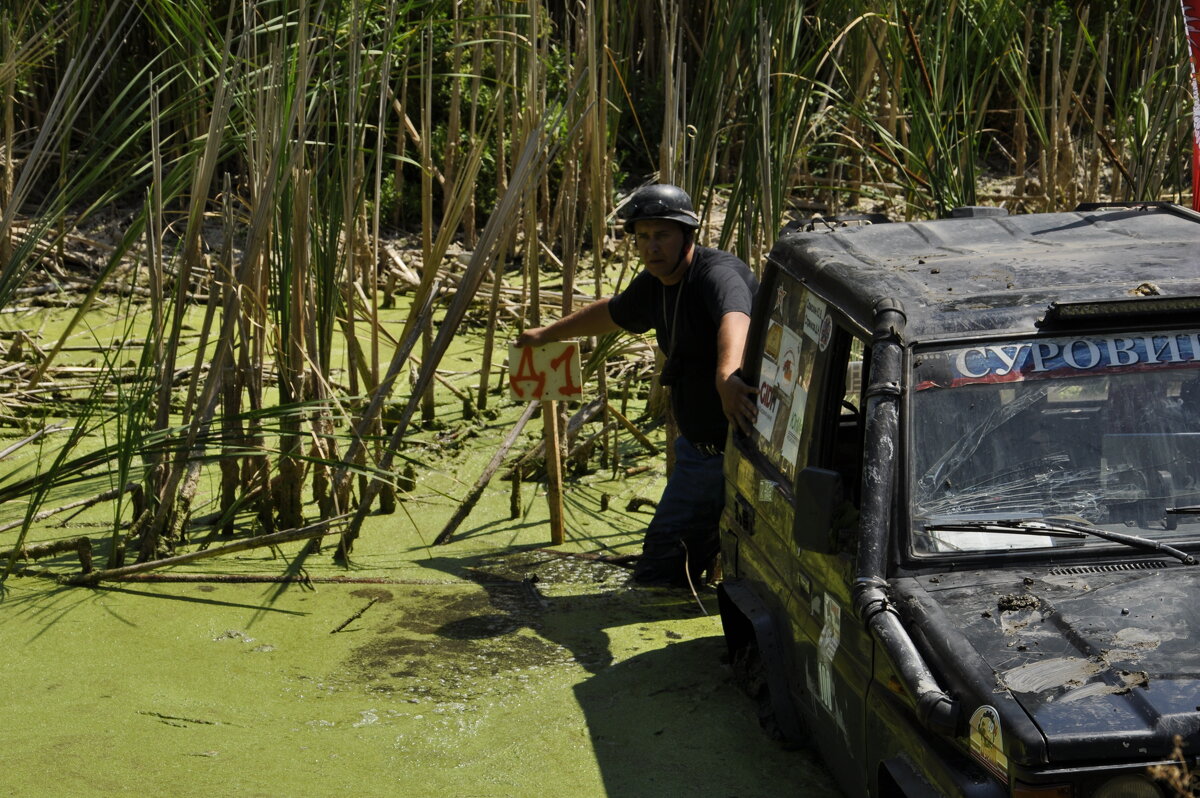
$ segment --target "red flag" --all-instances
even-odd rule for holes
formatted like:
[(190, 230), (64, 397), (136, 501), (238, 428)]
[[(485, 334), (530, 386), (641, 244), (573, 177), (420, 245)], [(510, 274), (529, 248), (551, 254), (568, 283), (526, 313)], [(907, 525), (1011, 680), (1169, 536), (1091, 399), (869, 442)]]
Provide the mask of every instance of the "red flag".
[(1193, 119), (1194, 125), (1193, 148), (1193, 196), (1192, 205), (1194, 210), (1200, 211), (1200, 0), (1181, 0), (1185, 30), (1189, 47), (1191, 70), (1191, 80), (1193, 95)]

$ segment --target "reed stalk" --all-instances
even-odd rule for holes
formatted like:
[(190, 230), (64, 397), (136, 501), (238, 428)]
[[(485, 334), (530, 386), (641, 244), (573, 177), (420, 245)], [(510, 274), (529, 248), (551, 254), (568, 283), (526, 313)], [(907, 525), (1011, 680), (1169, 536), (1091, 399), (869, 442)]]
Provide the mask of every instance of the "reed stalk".
[[(130, 542), (147, 561), (182, 545), (195, 506), (215, 501), (219, 528), (227, 534), (301, 528), (308, 505), (325, 521), (359, 507), (338, 548), (346, 557), (367, 507), (397, 480), (391, 466), (409, 438), (414, 413), (435, 424), (463, 387), (438, 381), (439, 363), (473, 302), (485, 308), (488, 330), (474, 403), (486, 405), (497, 352), (518, 326), (570, 311), (580, 286), (599, 297), (630, 272), (605, 256), (616, 197), (652, 180), (677, 181), (691, 192), (715, 241), (757, 266), (790, 209), (885, 209), (894, 216), (934, 216), (981, 198), (982, 179), (1000, 180), (1013, 208), (1055, 209), (1093, 198), (1155, 199), (1191, 190), (1180, 158), (1190, 133), (1183, 42), (1174, 5), (1115, 0), (1101, 16), (1058, 4), (1035, 9), (1008, 0), (692, 3), (620, 4), (426, 0), (266, 0), (31, 3), (0, 9), (0, 309), (14, 308), (31, 282), (78, 286), (61, 333), (44, 341), (33, 328), (20, 330), (30, 362), (12, 373), (32, 398), (49, 396), (81, 342), (105, 352), (91, 391), (73, 393), (72, 434), (46, 437), (42, 472), (0, 472), (0, 497), (28, 502), (22, 542), (45, 501), (77, 480), (142, 484), (141, 495), (115, 497), (108, 563), (115, 568)], [(419, 242), (418, 284), (400, 289), (408, 312), (386, 330), (387, 284), (380, 274), (381, 238), (408, 235)], [(85, 276), (71, 259), (71, 242), (102, 217), (124, 219)], [(143, 340), (132, 368), (88, 322), (105, 301), (124, 314), (111, 336)], [(626, 381), (620, 341), (598, 341), (592, 369), (604, 394), (611, 378)], [(541, 290), (554, 270), (562, 276), (561, 295)], [(412, 387), (399, 380), (420, 345)], [(512, 251), (525, 262), (519, 274), (503, 268)], [(204, 493), (209, 470), (218, 496)]]

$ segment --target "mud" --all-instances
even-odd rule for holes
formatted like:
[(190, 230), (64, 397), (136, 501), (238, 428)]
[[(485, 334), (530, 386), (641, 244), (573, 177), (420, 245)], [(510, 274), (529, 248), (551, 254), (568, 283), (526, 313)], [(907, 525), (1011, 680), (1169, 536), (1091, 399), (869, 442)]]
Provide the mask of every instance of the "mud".
[(1067, 703), (1088, 698), (1105, 695), (1114, 695), (1127, 693), (1135, 687), (1145, 687), (1150, 683), (1149, 675), (1143, 671), (1138, 672), (1118, 671), (1115, 675), (1115, 684), (1104, 681), (1096, 681), (1070, 690), (1057, 700), (1063, 703)]
[(1027, 595), (1009, 594), (999, 597), (997, 604), (999, 610), (1004, 611), (1013, 611), (1031, 609), (1035, 609), (1040, 605), (1037, 596)]
[(499, 676), (573, 662), (569, 651), (538, 636), (539, 610), (518, 582), (516, 586), (448, 598), (439, 591), (415, 591), (408, 595), (404, 608), (394, 606), (375, 620), (380, 625), (374, 638), (353, 650), (345, 662), (347, 671), (374, 691), (412, 700), (469, 701), (494, 691), (489, 681)]
[(1035, 693), (1059, 687), (1081, 685), (1089, 678), (1104, 669), (1104, 665), (1097, 661), (1074, 657), (1058, 657), (1024, 665), (1005, 671), (1000, 675), (1001, 683), (1006, 689), (1023, 693)]

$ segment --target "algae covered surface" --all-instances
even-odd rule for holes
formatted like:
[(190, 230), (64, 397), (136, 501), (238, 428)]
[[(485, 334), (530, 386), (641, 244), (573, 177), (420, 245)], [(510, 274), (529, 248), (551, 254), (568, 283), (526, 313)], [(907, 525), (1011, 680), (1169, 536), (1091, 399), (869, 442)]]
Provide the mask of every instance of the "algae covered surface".
[[(0, 593), (0, 641), (5, 653), (6, 717), (0, 733), (4, 764), (0, 794), (19, 796), (106, 795), (613, 796), (834, 796), (833, 782), (810, 752), (783, 750), (760, 731), (754, 704), (733, 684), (711, 589), (696, 599), (685, 591), (631, 587), (626, 568), (562, 555), (573, 553), (634, 554), (649, 510), (628, 510), (629, 498), (659, 495), (661, 468), (637, 480), (599, 475), (569, 481), (566, 498), (567, 543), (549, 548), (544, 497), (534, 482), (524, 486), (520, 517), (506, 519), (509, 497), (503, 483), (492, 488), (450, 545), (429, 546), (476, 465), (467, 453), (459, 464), (425, 474), (395, 515), (370, 518), (348, 567), (334, 565), (329, 542), (320, 553), (304, 553), (303, 545), (246, 552), (168, 572), (197, 582), (121, 582), (94, 588), (64, 588), (42, 579), (9, 577)], [(219, 578), (306, 574), (311, 583), (225, 582)], [(66, 527), (41, 530), (40, 538), (80, 534), (80, 526), (105, 524), (84, 514)], [(67, 556), (38, 566), (76, 568)], [(474, 449), (488, 452), (486, 432)]]
[[(633, 555), (664, 483), (662, 429), (647, 428), (661, 452), (656, 456), (625, 434), (615, 441), (617, 463), (572, 463), (563, 500), (566, 542), (551, 548), (544, 481), (526, 480), (518, 497), (498, 475), (447, 546), (431, 545), (520, 414), (520, 407), (501, 402), (498, 413), (468, 420), (452, 404), (440, 406), (439, 426), (411, 436), (400, 460), (415, 476), (393, 514), (369, 516), (347, 565), (333, 562), (334, 537), (313, 553), (303, 542), (249, 551), (159, 571), (148, 579), (74, 588), (15, 573), (0, 585), (0, 644), (4, 651), (5, 718), (0, 727), (0, 796), (323, 796), (712, 796), (837, 795), (832, 780), (810, 753), (779, 748), (759, 728), (755, 706), (732, 682), (713, 594), (630, 587), (626, 568), (573, 555)], [(102, 566), (121, 514), (104, 504), (34, 524), (26, 543), (89, 536)], [(57, 507), (111, 489), (115, 477), (99, 469), (91, 479), (66, 485), (43, 505)], [(36, 472), (54, 460), (32, 445), (5, 460), (11, 474)], [(18, 565), (65, 576), (81, 568), (73, 552)], [(213, 511), (219, 476), (210, 468), (202, 474), (194, 515)], [(213, 528), (196, 523), (183, 543), (187, 550), (223, 542)], [(479, 361), (473, 350), (449, 356), (446, 367), (468, 374)], [(0, 504), (0, 523), (19, 521), (28, 510), (16, 501)], [(541, 432), (531, 423), (517, 450), (533, 445)], [(0, 534), (0, 550), (13, 545), (17, 529)], [(253, 532), (253, 517), (239, 521), (238, 536)]]

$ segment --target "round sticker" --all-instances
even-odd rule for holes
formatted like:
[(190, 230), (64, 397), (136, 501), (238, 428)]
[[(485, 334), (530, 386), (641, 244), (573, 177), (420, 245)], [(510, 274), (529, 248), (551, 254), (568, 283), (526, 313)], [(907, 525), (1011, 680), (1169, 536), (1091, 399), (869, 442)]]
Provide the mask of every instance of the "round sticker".
[(829, 344), (832, 336), (833, 323), (831, 315), (826, 315), (821, 324), (819, 340), (818, 345), (821, 352), (825, 351)]

